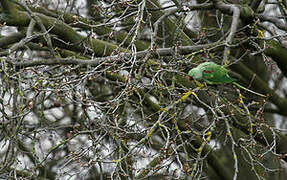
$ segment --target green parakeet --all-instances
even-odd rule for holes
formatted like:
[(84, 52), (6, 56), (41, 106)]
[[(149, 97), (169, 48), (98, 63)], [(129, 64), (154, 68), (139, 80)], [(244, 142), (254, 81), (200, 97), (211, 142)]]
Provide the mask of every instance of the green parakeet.
[(256, 92), (250, 90), (246, 88), (235, 82), (236, 80), (228, 75), (228, 73), (229, 71), (225, 68), (224, 67), (212, 62), (204, 62), (206, 63), (202, 63), (196, 67), (192, 69), (188, 72), (188, 74), (192, 79), (206, 82), (208, 84), (218, 84), (231, 83), (240, 88), (257, 95), (259, 96), (266, 97), (266, 96)]

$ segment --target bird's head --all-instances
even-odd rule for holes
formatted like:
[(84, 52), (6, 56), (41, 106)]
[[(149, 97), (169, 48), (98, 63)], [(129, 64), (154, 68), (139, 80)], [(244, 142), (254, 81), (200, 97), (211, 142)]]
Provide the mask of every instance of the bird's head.
[(188, 72), (188, 76), (189, 75), (191, 80), (194, 80), (192, 79), (197, 80), (201, 80), (202, 78), (202, 73), (200, 69), (198, 68), (194, 68), (192, 69)]

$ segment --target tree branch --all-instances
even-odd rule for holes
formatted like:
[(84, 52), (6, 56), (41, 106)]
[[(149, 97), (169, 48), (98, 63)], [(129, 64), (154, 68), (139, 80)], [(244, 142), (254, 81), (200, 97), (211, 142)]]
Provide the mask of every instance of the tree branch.
[[(96, 66), (100, 63), (105, 62), (114, 62), (119, 60), (123, 58), (129, 60), (132, 56), (136, 56), (136, 58), (142, 58), (148, 55), (151, 59), (152, 58), (160, 56), (170, 56), (174, 54), (175, 52), (174, 48), (160, 48), (158, 49), (153, 51), (147, 50), (138, 52), (134, 54), (128, 53), (120, 53), (117, 55), (104, 57), (94, 58), (90, 60), (88, 59), (65, 58), (60, 58), (40, 59), (36, 60), (28, 59), (24, 60), (26, 61), (18, 62), (9, 62), (7, 63), (11, 63), (16, 66), (22, 68), (40, 65), (54, 65), (58, 64), (67, 65), (75, 65), (92, 66)], [(225, 44), (221, 43), (212, 43), (214, 44), (209, 44), (193, 46), (188, 46), (178, 47), (176, 50), (177, 53), (181, 55), (185, 55), (189, 54), (194, 53), (194, 55), (198, 53), (202, 53), (205, 50), (209, 50), (222, 47)], [(31, 37), (26, 40), (22, 40), (18, 43), (13, 46), (8, 50), (1, 52), (0, 51), (0, 55), (7, 55), (12, 52), (21, 47), (26, 43), (30, 41)]]

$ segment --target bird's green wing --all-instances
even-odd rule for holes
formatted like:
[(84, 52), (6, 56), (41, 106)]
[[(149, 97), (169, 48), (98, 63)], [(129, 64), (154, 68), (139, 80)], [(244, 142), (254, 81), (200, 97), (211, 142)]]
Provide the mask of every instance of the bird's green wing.
[(225, 68), (221, 66), (214, 63), (209, 63), (201, 67), (202, 72), (202, 76), (203, 80), (207, 82), (209, 84), (217, 84), (230, 83), (236, 81), (236, 79), (232, 78), (228, 75), (228, 70)]

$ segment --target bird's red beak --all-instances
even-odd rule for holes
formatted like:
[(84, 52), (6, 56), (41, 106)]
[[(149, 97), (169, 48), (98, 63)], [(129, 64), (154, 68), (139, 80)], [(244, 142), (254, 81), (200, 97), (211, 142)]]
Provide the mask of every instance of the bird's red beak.
[(193, 79), (193, 77), (191, 76), (189, 76), (189, 80), (192, 81)]

